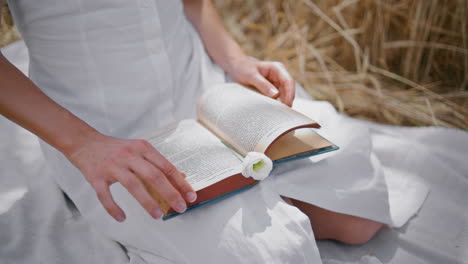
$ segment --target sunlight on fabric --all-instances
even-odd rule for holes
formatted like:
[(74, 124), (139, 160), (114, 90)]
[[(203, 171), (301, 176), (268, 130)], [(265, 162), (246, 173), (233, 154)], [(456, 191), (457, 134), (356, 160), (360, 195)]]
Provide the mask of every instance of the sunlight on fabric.
[(0, 193), (0, 215), (6, 212), (12, 207), (15, 202), (20, 200), (24, 196), (27, 191), (27, 187), (18, 187), (2, 193)]
[(27, 130), (19, 126), (14, 125), (15, 131), (13, 137), (16, 139), (10, 143), (15, 145), (14, 149), (15, 149), (14, 155), (18, 157), (21, 162), (22, 166), (31, 166), (36, 163), (42, 158), (42, 154), (37, 136), (36, 136)]
[[(391, 216), (395, 227), (401, 227), (412, 217), (412, 213), (419, 208), (425, 200), (429, 191), (428, 185), (420, 178), (416, 179), (415, 175), (408, 174), (402, 171), (392, 168), (387, 168), (387, 172), (385, 175), (386, 182), (389, 187), (389, 199)], [(406, 207), (398, 207), (397, 204), (406, 204)], [(408, 196), (408, 193), (412, 193), (412, 198)], [(400, 188), (396, 188), (392, 186), (400, 186)], [(412, 192), (408, 191), (412, 189)]]

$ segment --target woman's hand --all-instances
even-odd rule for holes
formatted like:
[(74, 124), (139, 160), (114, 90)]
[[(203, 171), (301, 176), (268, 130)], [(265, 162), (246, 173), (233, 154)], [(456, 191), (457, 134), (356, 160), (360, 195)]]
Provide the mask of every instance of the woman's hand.
[(206, 1), (202, 1), (184, 0), (184, 11), (187, 17), (195, 27), (200, 35), (207, 51), (211, 58), (219, 65), (238, 83), (256, 88), (262, 93), (273, 98), (279, 97), (280, 101), (291, 106), (295, 95), (295, 86), (293, 80), (283, 65), (278, 62), (265, 62), (253, 60), (246, 56), (240, 47), (224, 28), (221, 20), (215, 8), (210, 0)]
[(72, 153), (68, 157), (73, 164), (80, 169), (95, 190), (100, 201), (110, 215), (120, 222), (125, 219), (125, 214), (112, 198), (109, 186), (116, 182), (120, 182), (137, 200), (153, 218), (159, 219), (163, 214), (158, 204), (149, 193), (143, 182), (155, 189), (170, 205), (176, 212), (184, 212), (187, 207), (186, 202), (194, 202), (197, 197), (191, 186), (186, 182), (184, 174), (180, 172), (150, 144), (144, 140), (127, 140), (115, 138), (98, 134), (97, 136)]
[(294, 81), (282, 63), (278, 62), (263, 61), (259, 61), (246, 57), (238, 60), (231, 64), (227, 69), (227, 73), (237, 82), (244, 85), (253, 87), (260, 91), (263, 94), (273, 98), (278, 98), (279, 96), (280, 101), (289, 106), (291, 106), (295, 95), (295, 83)]
[(186, 210), (186, 202), (192, 202), (196, 200), (196, 194), (179, 171), (146, 141), (142, 140), (129, 140), (119, 139), (103, 135), (54, 101), (45, 94), (32, 82), (2, 56), (0, 51), (0, 114), (1, 114), (32, 132), (64, 154), (84, 175), (95, 190), (99, 199), (109, 214), (119, 221), (125, 220), (125, 214), (112, 198), (109, 187), (113, 183), (120, 182), (155, 219), (163, 216), (158, 204), (149, 193), (143, 182), (159, 193), (175, 211), (182, 212)]

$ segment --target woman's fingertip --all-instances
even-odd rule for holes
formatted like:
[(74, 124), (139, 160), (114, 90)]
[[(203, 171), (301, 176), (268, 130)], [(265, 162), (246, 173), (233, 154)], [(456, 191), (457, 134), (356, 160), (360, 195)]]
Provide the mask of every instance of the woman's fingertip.
[(120, 213), (115, 216), (115, 217), (118, 222), (123, 222), (125, 219), (126, 218), (124, 214)]
[(175, 207), (173, 209), (178, 212), (181, 213), (185, 212), (185, 211), (187, 208), (186, 203), (183, 201), (178, 201), (180, 202), (176, 203)]
[(278, 91), (278, 90), (272, 87), (270, 89), (269, 87), (267, 94), (269, 95), (267, 96), (273, 97), (277, 96), (279, 92)]
[(160, 209), (156, 209), (153, 213), (153, 215), (152, 213), (153, 218), (157, 219), (161, 218), (163, 214), (161, 210)]
[(186, 194), (186, 198), (188, 202), (194, 202), (197, 198), (197, 196), (195, 192), (189, 192)]
[(284, 104), (290, 107), (292, 106), (292, 102), (290, 100), (283, 98), (281, 98), (280, 101)]

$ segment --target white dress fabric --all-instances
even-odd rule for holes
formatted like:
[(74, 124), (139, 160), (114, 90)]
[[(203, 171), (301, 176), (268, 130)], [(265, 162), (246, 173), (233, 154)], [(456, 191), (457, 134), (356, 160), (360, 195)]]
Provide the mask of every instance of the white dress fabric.
[[(110, 187), (114, 198), (127, 214), (126, 222), (117, 223), (105, 212), (91, 187), (79, 171), (60, 153), (42, 141), (41, 146), (47, 165), (46, 172), (71, 199), (91, 228), (106, 238), (122, 244), (132, 263), (320, 263), (320, 258), (308, 218), (297, 209), (285, 203), (279, 195), (284, 195), (311, 203), (335, 211), (364, 217), (385, 223), (391, 226), (401, 226), (416, 213), (429, 191), (413, 174), (382, 166), (374, 152), (368, 127), (337, 114), (329, 104), (299, 98), (293, 106), (323, 124), (322, 134), (341, 147), (339, 152), (325, 156), (295, 161), (278, 166), (262, 184), (222, 201), (205, 206), (167, 221), (157, 221), (151, 218), (128, 192), (118, 183)], [(30, 57), (29, 76), (47, 95), (104, 134), (125, 138), (138, 137), (174, 121), (195, 116), (196, 97), (210, 85), (226, 81), (224, 72), (209, 59), (197, 34), (183, 13), (183, 5), (180, 1), (152, 0), (125, 1), (121, 0), (16, 0), (8, 2), (14, 18), (28, 48)], [(405, 150), (394, 150), (390, 144), (388, 155), (400, 156)]]

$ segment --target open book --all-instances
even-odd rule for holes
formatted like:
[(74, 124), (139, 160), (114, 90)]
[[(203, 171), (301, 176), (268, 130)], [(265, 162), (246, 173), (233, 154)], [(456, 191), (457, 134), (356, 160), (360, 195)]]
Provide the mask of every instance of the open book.
[[(255, 185), (257, 181), (250, 177), (245, 177), (241, 174), (243, 156), (252, 151), (263, 153), (276, 163), (319, 154), (338, 149), (335, 145), (317, 134), (314, 129), (321, 127), (315, 121), (277, 101), (237, 84), (230, 83), (218, 85), (207, 91), (203, 94), (198, 103), (197, 110), (198, 120), (184, 120), (167, 127), (145, 138), (163, 155), (181, 171), (187, 175), (187, 180), (197, 193), (198, 198), (194, 203), (188, 204), (188, 211), (203, 204), (231, 195), (239, 191)], [(150, 193), (159, 203), (164, 214), (163, 220), (177, 215), (152, 187), (147, 186)]]

